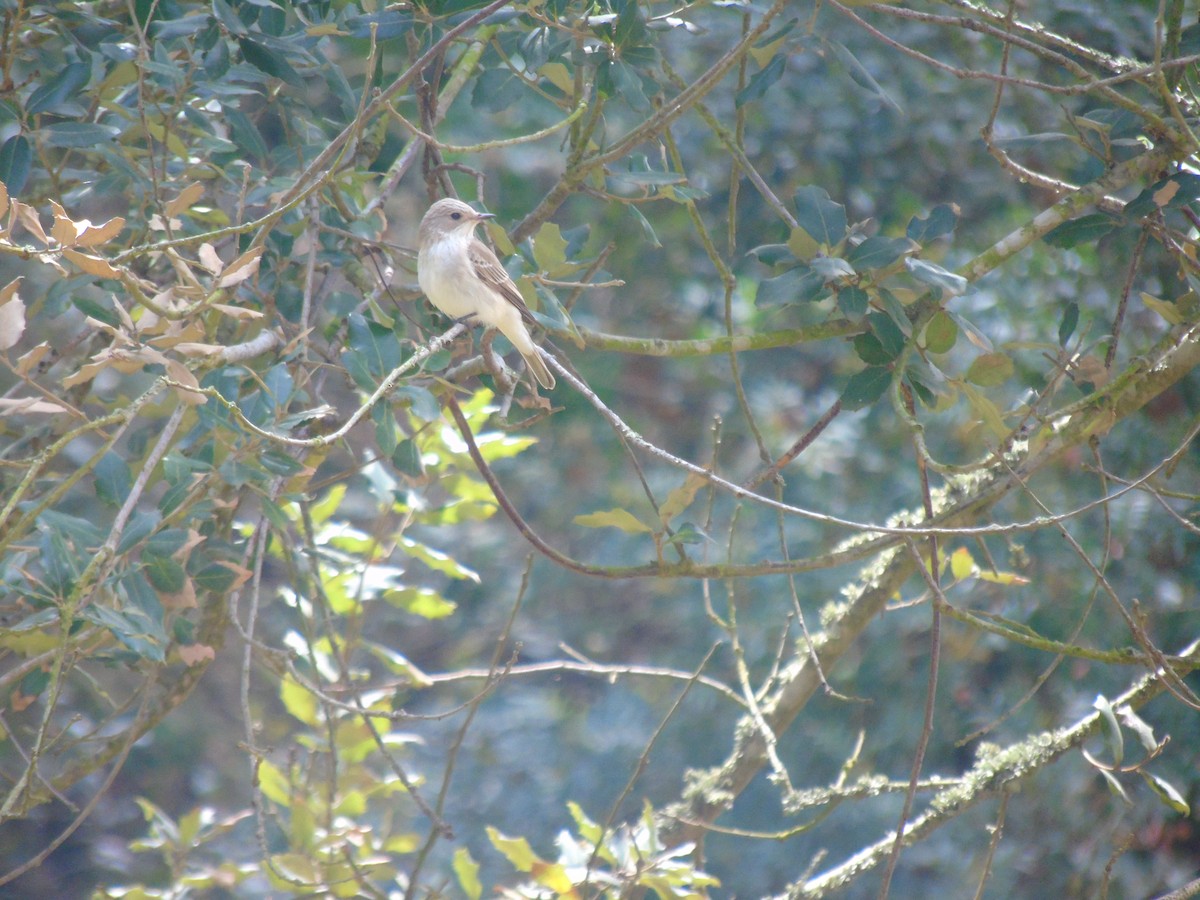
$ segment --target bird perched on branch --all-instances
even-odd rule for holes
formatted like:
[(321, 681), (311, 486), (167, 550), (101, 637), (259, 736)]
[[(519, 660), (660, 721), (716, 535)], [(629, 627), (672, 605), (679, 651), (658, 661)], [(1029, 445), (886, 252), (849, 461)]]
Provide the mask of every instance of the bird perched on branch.
[(492, 215), (478, 212), (459, 200), (448, 198), (435, 202), (423, 216), (419, 229), (418, 280), (422, 290), (435, 307), (450, 317), (496, 328), (512, 343), (539, 384), (549, 391), (556, 383), (531, 337), (529, 327), (536, 323), (516, 286), (493, 251), (474, 235), (476, 226)]

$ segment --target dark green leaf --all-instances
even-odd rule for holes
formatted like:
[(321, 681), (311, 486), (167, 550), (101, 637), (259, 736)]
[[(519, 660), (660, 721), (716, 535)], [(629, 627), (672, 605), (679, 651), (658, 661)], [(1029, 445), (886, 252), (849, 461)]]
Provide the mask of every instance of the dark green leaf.
[(371, 416), (375, 424), (376, 443), (384, 457), (390, 457), (396, 448), (398, 439), (396, 422), (390, 405), (378, 402), (371, 410)]
[(267, 160), (270, 154), (266, 143), (254, 122), (242, 111), (227, 106), (224, 110), (224, 115), (229, 124), (234, 142), (253, 160), (263, 161)]
[(845, 208), (840, 204), (833, 202), (825, 190), (814, 184), (799, 188), (795, 194), (794, 198), (799, 226), (819, 243), (831, 248), (838, 244), (845, 236), (847, 226)]
[[(132, 515), (122, 534), (117, 549), (119, 556), (127, 553), (156, 529), (161, 521), (162, 515), (158, 510), (139, 510)], [(186, 491), (187, 485), (182, 483), (180, 487)]]
[(849, 286), (840, 289), (837, 294), (838, 300), (838, 308), (847, 319), (856, 320), (862, 317), (866, 312), (869, 306), (869, 297), (865, 290), (855, 286)]
[(421, 477), (424, 473), (420, 452), (414, 441), (406, 439), (399, 442), (392, 454), (391, 460), (395, 468), (402, 473), (414, 477)]
[(54, 111), (60, 104), (69, 99), (73, 99), (76, 93), (90, 80), (91, 67), (88, 63), (74, 62), (64, 66), (51, 81), (39, 87), (32, 93), (26, 106), (26, 111), (31, 115)]
[(121, 505), (128, 495), (131, 483), (131, 472), (124, 460), (114, 452), (110, 451), (103, 456), (94, 469), (95, 487), (97, 497), (103, 502), (111, 506), (117, 507)]
[(870, 367), (856, 374), (850, 378), (841, 396), (841, 403), (844, 410), (851, 411), (864, 408), (872, 404), (881, 397), (891, 383), (892, 375), (891, 371), (885, 367)]
[(748, 254), (755, 256), (759, 261), (768, 266), (774, 266), (781, 263), (795, 264), (796, 260), (790, 248), (785, 244), (764, 244), (749, 250)]
[(913, 217), (906, 230), (906, 236), (922, 245), (935, 239), (952, 234), (957, 221), (957, 214), (954, 208), (947, 204), (942, 204), (935, 207), (926, 218)]
[(394, 394), (397, 402), (407, 406), (414, 416), (425, 422), (432, 422), (437, 420), (440, 415), (440, 408), (437, 398), (428, 390), (422, 387), (413, 385), (407, 385), (396, 390)]
[(146, 543), (145, 552), (160, 556), (172, 556), (185, 545), (189, 537), (188, 531), (181, 528), (167, 528), (155, 533)]
[(162, 661), (165, 657), (165, 633), (143, 614), (135, 609), (119, 612), (96, 603), (84, 608), (80, 613), (81, 617), (108, 630), (128, 649), (138, 656), (155, 661)]
[(369, 39), (371, 35), (372, 24), (377, 25), (376, 36), (379, 41), (391, 40), (402, 36), (412, 29), (414, 19), (411, 13), (398, 10), (390, 10), (367, 15), (352, 16), (346, 21), (346, 26), (352, 36), (358, 39)]
[(18, 134), (11, 137), (0, 146), (0, 182), (4, 183), (10, 196), (16, 198), (21, 196), (31, 169), (32, 159), (32, 147), (24, 135)]
[(893, 359), (903, 351), (909, 335), (896, 323), (893, 317), (885, 313), (876, 312), (868, 315), (867, 320), (872, 333), (878, 338), (883, 348)]
[(900, 105), (895, 101), (862, 64), (845, 46), (838, 42), (832, 41), (828, 43), (832, 46), (835, 55), (845, 68), (852, 81), (885, 104), (898, 112), (902, 112)]
[(141, 557), (144, 573), (153, 587), (161, 593), (174, 594), (180, 592), (183, 588), (186, 576), (184, 569), (180, 564), (171, 558), (151, 553), (144, 552)]
[(294, 86), (303, 86), (303, 81), (284, 56), (248, 37), (240, 37), (238, 41), (242, 54), (246, 62), (268, 75), (282, 80)]
[(1161, 210), (1178, 208), (1187, 205), (1200, 198), (1200, 175), (1184, 172), (1178, 172), (1145, 189), (1125, 207), (1124, 214), (1131, 218), (1140, 218)]
[(744, 87), (736, 94), (735, 105), (739, 107), (762, 98), (770, 87), (780, 79), (784, 72), (787, 52), (779, 52), (774, 55), (766, 66), (756, 73)]
[(264, 453), (260, 454), (258, 458), (264, 469), (273, 474), (289, 477), (303, 470), (304, 466), (299, 460), (279, 450), (270, 450)]
[(611, 72), (613, 84), (620, 97), (633, 109), (637, 111), (646, 111), (650, 110), (650, 104), (645, 95), (641, 79), (633, 67), (623, 60), (614, 60)]
[(907, 338), (912, 336), (912, 323), (903, 304), (891, 291), (881, 287), (877, 291), (879, 299), (884, 311), (903, 335)]
[(1071, 301), (1066, 304), (1058, 331), (1058, 341), (1061, 346), (1065, 346), (1077, 328), (1080, 314), (1080, 309), (1078, 303), (1074, 301)]
[(1043, 240), (1051, 246), (1066, 249), (1082, 244), (1093, 243), (1116, 228), (1119, 224), (1115, 219), (1102, 213), (1096, 213), (1083, 216), (1063, 223), (1043, 236)]
[(925, 406), (932, 407), (936, 404), (938, 396), (949, 396), (953, 393), (948, 380), (943, 372), (934, 365), (918, 355), (914, 354), (908, 358), (905, 365), (904, 377)]
[(40, 131), (40, 137), (48, 146), (67, 148), (91, 147), (112, 141), (120, 134), (120, 129), (110, 126), (80, 122), (57, 122), (47, 126)]
[(393, 331), (372, 320), (368, 320), (358, 313), (352, 313), (348, 318), (348, 336), (347, 340), (349, 352), (361, 356), (367, 363), (368, 369), (373, 376), (383, 376), (399, 365), (401, 359), (400, 348)]
[(801, 266), (786, 272), (779, 276), (761, 281), (754, 302), (759, 306), (770, 306), (789, 303), (808, 302), (819, 298), (825, 294), (825, 280), (820, 274), (805, 266)]

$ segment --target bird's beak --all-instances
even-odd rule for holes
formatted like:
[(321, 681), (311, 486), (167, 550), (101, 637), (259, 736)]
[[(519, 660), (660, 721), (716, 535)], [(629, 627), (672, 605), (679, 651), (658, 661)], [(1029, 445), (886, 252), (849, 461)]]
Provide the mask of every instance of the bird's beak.
[(489, 219), (494, 218), (494, 214), (490, 213), (476, 213), (477, 218), (481, 220)]

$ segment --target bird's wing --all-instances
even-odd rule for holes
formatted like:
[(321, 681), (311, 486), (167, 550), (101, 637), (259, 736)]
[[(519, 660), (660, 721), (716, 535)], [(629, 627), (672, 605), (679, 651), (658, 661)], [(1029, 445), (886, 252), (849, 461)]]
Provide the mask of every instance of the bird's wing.
[(475, 239), (469, 246), (469, 258), (479, 279), (500, 294), (520, 311), (522, 317), (531, 323), (535, 323), (532, 315), (518, 289), (492, 250), (480, 241)]

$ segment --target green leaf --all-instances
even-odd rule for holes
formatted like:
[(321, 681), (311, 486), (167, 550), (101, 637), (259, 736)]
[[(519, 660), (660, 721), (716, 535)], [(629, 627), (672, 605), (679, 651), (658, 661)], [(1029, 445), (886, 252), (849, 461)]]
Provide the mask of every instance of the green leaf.
[(1007, 437), (1009, 429), (1005, 425), (1003, 417), (996, 405), (971, 384), (963, 383), (960, 386), (973, 411), (987, 430), (997, 439), (1003, 439)]
[(841, 395), (841, 405), (847, 411), (854, 411), (871, 405), (879, 399), (888, 388), (892, 380), (892, 373), (888, 368), (881, 366), (872, 366), (856, 374), (849, 379)]
[(617, 528), (628, 533), (652, 533), (652, 529), (628, 511), (620, 508), (616, 508), (608, 510), (578, 515), (572, 520), (576, 524), (592, 528), (609, 527)]
[(1111, 217), (1102, 213), (1096, 213), (1087, 215), (1065, 222), (1043, 235), (1044, 242), (1052, 246), (1067, 250), (1080, 244), (1089, 244), (1093, 243), (1116, 228), (1119, 223)]
[(814, 184), (799, 188), (795, 193), (794, 198), (798, 223), (803, 230), (819, 243), (831, 248), (840, 243), (846, 233), (847, 225), (845, 207), (832, 201), (824, 189)]
[(393, 395), (398, 401), (407, 406), (412, 414), (422, 422), (432, 422), (438, 419), (441, 411), (437, 398), (426, 388), (415, 385), (407, 385), (396, 390)]
[(886, 268), (907, 252), (911, 246), (909, 240), (877, 236), (872, 236), (851, 249), (846, 255), (847, 261), (858, 271)]
[(955, 207), (945, 204), (934, 207), (926, 218), (913, 217), (908, 224), (906, 231), (907, 237), (919, 243), (924, 244), (941, 237), (949, 235), (953, 232), (958, 218)]
[(625, 207), (640, 225), (644, 236), (652, 248), (661, 248), (662, 245), (649, 222), (635, 204), (628, 204)]
[(906, 268), (914, 278), (951, 296), (957, 296), (965, 293), (968, 285), (966, 278), (951, 272), (936, 264), (922, 259), (912, 258), (906, 258), (905, 263)]
[(52, 80), (36, 89), (31, 95), (26, 105), (26, 112), (31, 115), (55, 111), (64, 101), (73, 100), (80, 89), (89, 82), (91, 74), (91, 64), (74, 62), (64, 66)]
[(1139, 768), (1138, 772), (1145, 780), (1155, 794), (1172, 810), (1182, 816), (1190, 816), (1190, 806), (1179, 791), (1167, 781), (1156, 775), (1151, 774), (1144, 769)]
[(777, 53), (765, 66), (752, 77), (745, 87), (738, 91), (735, 100), (735, 106), (739, 108), (751, 102), (761, 99), (770, 87), (780, 79), (784, 72), (787, 53)]
[(1008, 355), (997, 352), (979, 355), (971, 364), (965, 376), (968, 381), (982, 387), (996, 387), (1011, 378), (1014, 372), (1014, 365), (1012, 360)]
[(946, 314), (945, 310), (940, 310), (927, 324), (925, 330), (925, 346), (928, 351), (934, 353), (942, 353), (949, 352), (957, 341), (959, 330), (957, 325), (952, 317)]
[(540, 270), (553, 275), (558, 272), (566, 261), (566, 255), (567, 243), (556, 224), (547, 222), (542, 224), (533, 240), (533, 254), (534, 260)]
[(131, 484), (131, 473), (129, 467), (122, 458), (110, 450), (103, 456), (94, 469), (96, 495), (102, 502), (115, 507), (120, 506), (128, 495)]

